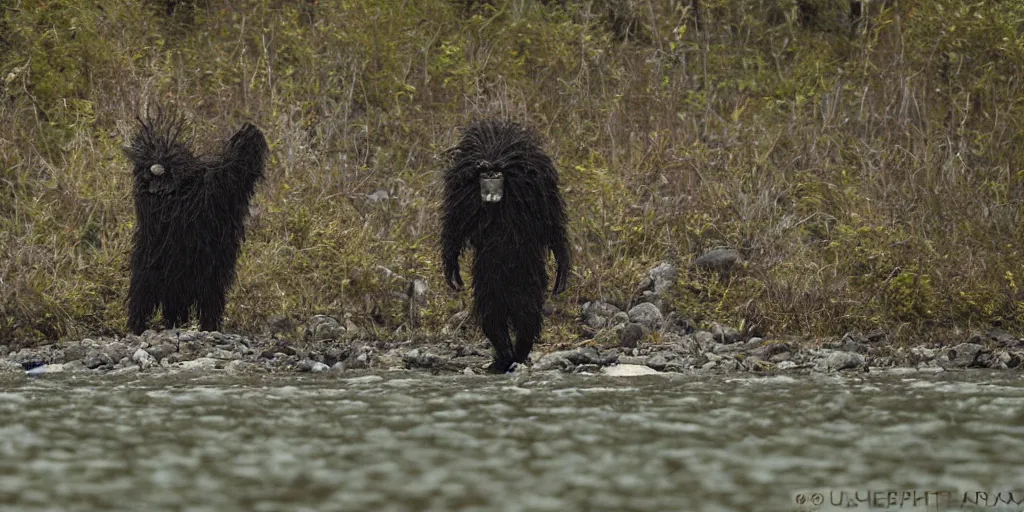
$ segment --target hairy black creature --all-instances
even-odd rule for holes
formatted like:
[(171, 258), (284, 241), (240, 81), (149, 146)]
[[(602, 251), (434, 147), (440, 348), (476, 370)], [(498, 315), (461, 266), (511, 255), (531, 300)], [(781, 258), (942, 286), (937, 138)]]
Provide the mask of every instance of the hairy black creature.
[(246, 123), (225, 143), (218, 155), (195, 156), (189, 142), (181, 139), (185, 121), (179, 116), (158, 110), (155, 116), (138, 117), (139, 128), (125, 152), (133, 167), (136, 221), (127, 307), (129, 328), (135, 335), (144, 332), (150, 317), (161, 308), (165, 328), (171, 329), (188, 323), (194, 307), (202, 331), (219, 330), (225, 308), (226, 296), (236, 277), (236, 265), (245, 236), (245, 222), (256, 184), (262, 180), (269, 149), (263, 133), (254, 125)]
[[(542, 312), (548, 281), (546, 266), (548, 250), (554, 254), (557, 267), (552, 295), (560, 294), (567, 288), (571, 256), (567, 235), (565, 205), (559, 189), (558, 176), (551, 159), (542, 151), (536, 134), (516, 123), (489, 119), (476, 121), (467, 127), (459, 144), (450, 150), (451, 166), (444, 172), (444, 194), (442, 214), (442, 255), (445, 279), (452, 289), (461, 290), (464, 286), (460, 273), (459, 256), (467, 245), (474, 251), (472, 285), (474, 294), (473, 313), (496, 352), (490, 370), (507, 373), (516, 363), (525, 363), (542, 330)], [(509, 324), (516, 334), (515, 346), (511, 342)]]

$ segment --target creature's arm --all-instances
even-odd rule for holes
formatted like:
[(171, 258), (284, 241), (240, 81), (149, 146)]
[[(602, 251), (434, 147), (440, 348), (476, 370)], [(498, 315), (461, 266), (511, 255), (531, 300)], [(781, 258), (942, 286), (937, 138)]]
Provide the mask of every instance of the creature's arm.
[(568, 238), (566, 230), (566, 219), (565, 208), (563, 203), (560, 198), (556, 203), (554, 212), (555, 220), (552, 224), (551, 229), (551, 239), (549, 242), (549, 246), (553, 253), (556, 261), (556, 275), (554, 287), (552, 291), (552, 296), (557, 295), (567, 290), (569, 275), (571, 268), (571, 255)]
[(466, 236), (462, 229), (456, 224), (456, 220), (452, 218), (451, 212), (446, 211), (443, 222), (442, 233), (442, 259), (445, 279), (449, 286), (454, 290), (461, 291), (464, 287), (460, 272), (459, 258), (463, 249)]
[(215, 194), (242, 194), (249, 197), (254, 190), (256, 183), (263, 178), (265, 165), (270, 150), (264, 135), (259, 128), (250, 123), (245, 123), (227, 142), (224, 146), (219, 164), (213, 167), (213, 171), (207, 174), (208, 189)]
[(447, 283), (453, 290), (461, 290), (465, 287), (460, 274), (459, 258), (464, 247), (468, 236), (468, 223), (472, 217), (471, 206), (469, 202), (470, 195), (473, 191), (464, 184), (459, 184), (453, 176), (445, 179), (441, 240), (442, 246), (442, 259), (444, 275)]

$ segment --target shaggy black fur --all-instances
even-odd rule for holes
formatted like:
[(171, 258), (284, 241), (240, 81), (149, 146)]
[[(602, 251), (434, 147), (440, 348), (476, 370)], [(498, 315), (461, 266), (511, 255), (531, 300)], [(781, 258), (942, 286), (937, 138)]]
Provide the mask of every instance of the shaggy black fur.
[(194, 155), (189, 143), (181, 139), (184, 122), (179, 116), (158, 111), (156, 115), (137, 120), (141, 126), (124, 152), (133, 164), (136, 223), (127, 308), (129, 330), (141, 334), (158, 307), (162, 309), (165, 329), (187, 324), (195, 306), (201, 330), (214, 331), (220, 328), (228, 290), (235, 281), (236, 265), (245, 236), (245, 221), (256, 184), (262, 179), (269, 150), (263, 132), (248, 122), (228, 140), (219, 154), (200, 157)]
[[(559, 190), (558, 175), (550, 158), (541, 150), (537, 137), (530, 131), (515, 123), (493, 120), (473, 122), (464, 132), (460, 143), (449, 151), (452, 162), (444, 175), (445, 187), (442, 216), (442, 256), (446, 281), (455, 290), (463, 289), (458, 258), (467, 243), (474, 251), (472, 284), (474, 293), (473, 312), (495, 350), (491, 371), (506, 372), (516, 363), (524, 363), (541, 332), (543, 305), (549, 278), (545, 266), (549, 249), (553, 252), (557, 265), (553, 296), (566, 290), (570, 269), (570, 251), (566, 231), (567, 222), (564, 203)], [(497, 171), (504, 174), (504, 195), (500, 201), (491, 203), (481, 200), (480, 174)], [(510, 322), (517, 341), (512, 345), (509, 330)]]

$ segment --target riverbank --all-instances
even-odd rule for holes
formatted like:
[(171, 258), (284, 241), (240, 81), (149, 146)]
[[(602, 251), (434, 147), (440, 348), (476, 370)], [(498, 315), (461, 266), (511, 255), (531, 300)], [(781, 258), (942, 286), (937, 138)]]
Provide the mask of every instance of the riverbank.
[[(726, 373), (751, 372), (762, 374), (890, 370), (935, 372), (956, 369), (981, 368), (1020, 371), (1024, 366), (1024, 339), (1001, 329), (965, 333), (959, 340), (946, 332), (936, 341), (901, 343), (892, 341), (882, 329), (865, 333), (853, 331), (832, 339), (763, 334), (759, 326), (748, 324), (739, 329), (716, 322), (697, 322), (672, 306), (680, 270), (664, 261), (649, 270), (635, 288), (634, 300), (627, 304), (601, 300), (587, 301), (561, 319), (573, 325), (550, 326), (556, 314), (550, 304), (544, 310), (547, 324), (527, 366), (533, 370), (625, 374), (668, 372)], [(484, 373), (493, 351), (466, 310), (454, 314), (438, 332), (408, 331), (382, 336), (361, 328), (346, 316), (314, 315), (296, 329), (282, 326), (259, 336), (183, 329), (147, 331), (140, 335), (98, 337), (28, 346), (0, 345), (0, 372), (28, 372), (33, 374), (76, 371), (115, 373), (203, 370), (238, 372), (326, 372), (418, 370), (436, 373)], [(730, 251), (712, 251), (696, 261), (697, 270), (727, 272), (739, 258)], [(407, 286), (407, 324), (414, 324), (424, 300), (425, 286)]]
[[(261, 372), (280, 373), (325, 372), (347, 374), (357, 371), (418, 371), (438, 374), (483, 373), (492, 351), (484, 338), (452, 338), (448, 340), (368, 341), (303, 340), (289, 343), (269, 337), (250, 337), (225, 333), (172, 330), (109, 338), (93, 338), (2, 352), (0, 373), (24, 372), (31, 375), (65, 372), (83, 372), (104, 375), (198, 371), (237, 373)], [(959, 344), (948, 346), (924, 345), (896, 347), (878, 343), (869, 337), (851, 333), (837, 342), (821, 344), (760, 338), (734, 342), (712, 331), (674, 332), (670, 329), (659, 333), (662, 341), (625, 347), (589, 340), (575, 347), (553, 344), (538, 347), (532, 355), (533, 363), (515, 371), (549, 371), (621, 375), (635, 375), (671, 372), (712, 375), (726, 373), (789, 374), (844, 372), (937, 372), (970, 369), (996, 369), (1018, 372), (1023, 368), (1024, 341), (1000, 332), (975, 335)]]

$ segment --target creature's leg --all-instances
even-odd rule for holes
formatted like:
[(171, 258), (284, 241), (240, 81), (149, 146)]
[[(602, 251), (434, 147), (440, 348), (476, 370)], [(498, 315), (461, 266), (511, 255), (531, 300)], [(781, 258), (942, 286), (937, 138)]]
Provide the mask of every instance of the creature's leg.
[(187, 324), (189, 319), (189, 311), (190, 305), (188, 301), (178, 294), (172, 294), (164, 298), (161, 305), (165, 329), (173, 329)]
[(488, 311), (481, 319), (481, 327), (485, 335), (495, 349), (495, 357), (489, 369), (500, 374), (508, 371), (515, 360), (509, 333), (508, 315), (501, 309)]
[(224, 290), (219, 287), (211, 287), (202, 294), (198, 302), (198, 315), (201, 330), (211, 332), (219, 330), (225, 308), (226, 300), (226, 294)]
[(516, 334), (516, 341), (514, 349), (515, 361), (522, 364), (526, 362), (536, 340), (540, 338), (542, 327), (542, 316), (539, 309), (535, 310), (531, 309), (525, 309), (514, 312), (512, 316), (512, 327)]
[(155, 312), (158, 304), (157, 289), (151, 280), (146, 279), (137, 272), (133, 272), (130, 279), (127, 310), (128, 316), (128, 327), (134, 335), (141, 335), (145, 330), (149, 319)]

